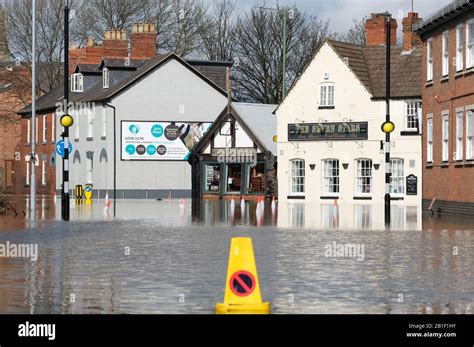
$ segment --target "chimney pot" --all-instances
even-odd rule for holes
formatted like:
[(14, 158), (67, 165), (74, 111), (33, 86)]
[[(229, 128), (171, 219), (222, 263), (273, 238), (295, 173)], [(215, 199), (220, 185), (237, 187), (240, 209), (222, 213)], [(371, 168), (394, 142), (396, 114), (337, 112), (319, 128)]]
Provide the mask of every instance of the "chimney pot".
[[(366, 20), (365, 25), (366, 42), (367, 46), (377, 46), (386, 44), (386, 29), (387, 17), (386, 15), (373, 13), (370, 18)], [(390, 41), (392, 46), (396, 46), (397, 30), (398, 25), (396, 19), (391, 18), (391, 34)]]

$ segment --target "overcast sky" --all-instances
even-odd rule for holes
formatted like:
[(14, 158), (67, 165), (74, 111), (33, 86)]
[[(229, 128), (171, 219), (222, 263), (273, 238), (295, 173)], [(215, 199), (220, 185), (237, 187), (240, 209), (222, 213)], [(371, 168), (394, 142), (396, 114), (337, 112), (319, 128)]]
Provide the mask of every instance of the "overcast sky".
[[(374, 12), (384, 12), (388, 10), (396, 18), (401, 30), (401, 21), (398, 17), (403, 18), (407, 12), (411, 11), (411, 0), (265, 0), (237, 0), (237, 6), (242, 9), (247, 9), (265, 2), (266, 6), (271, 7), (275, 7), (278, 1), (281, 5), (288, 4), (296, 4), (297, 7), (305, 11), (309, 14), (330, 21), (330, 31), (344, 34), (351, 27), (353, 18), (360, 19), (365, 17)], [(434, 12), (453, 1), (451, 0), (414, 0), (414, 11), (419, 13), (422, 18), (426, 17), (430, 14)]]

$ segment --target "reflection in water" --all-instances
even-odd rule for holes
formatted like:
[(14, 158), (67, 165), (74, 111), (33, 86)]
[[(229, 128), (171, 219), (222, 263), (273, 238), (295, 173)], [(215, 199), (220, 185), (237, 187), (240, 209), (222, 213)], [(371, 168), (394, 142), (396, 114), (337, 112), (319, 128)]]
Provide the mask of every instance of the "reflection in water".
[[(117, 221), (104, 214), (103, 201), (94, 201), (93, 205), (78, 206), (71, 210), (72, 221), (68, 223), (59, 222), (59, 206), (51, 209), (52, 201), (38, 199), (39, 221), (25, 226), (24, 218), (0, 217), (0, 242), (37, 243), (39, 247), (38, 261), (0, 258), (0, 313), (212, 313), (215, 303), (223, 299), (230, 237), (248, 236), (253, 238), (263, 298), (273, 303), (273, 313), (474, 313), (472, 294), (474, 290), (474, 233), (471, 220), (422, 216), (420, 207), (393, 204), (393, 232), (385, 230), (383, 223), (383, 206), (371, 204), (319, 204), (302, 203), (282, 204), (274, 211), (269, 204), (259, 210), (255, 202), (235, 203), (232, 208), (230, 201), (206, 201), (193, 204), (188, 200), (180, 206), (179, 201), (119, 201)], [(363, 244), (365, 251), (364, 261), (348, 258), (327, 258), (324, 247), (334, 242)], [(403, 294), (404, 302), (398, 302), (399, 294)], [(288, 300), (290, 293), (294, 298), (294, 303)]]

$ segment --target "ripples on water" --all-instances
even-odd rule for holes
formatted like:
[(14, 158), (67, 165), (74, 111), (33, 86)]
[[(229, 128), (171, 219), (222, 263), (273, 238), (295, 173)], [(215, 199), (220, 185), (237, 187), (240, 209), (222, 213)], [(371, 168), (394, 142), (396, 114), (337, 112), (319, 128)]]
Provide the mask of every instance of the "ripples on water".
[[(422, 224), (420, 209), (400, 208), (399, 228), (389, 231), (379, 227), (379, 207), (340, 206), (336, 212), (330, 207), (301, 204), (280, 206), (274, 214), (268, 204), (263, 219), (258, 220), (253, 203), (242, 213), (238, 202), (233, 214), (227, 203), (217, 202), (203, 204), (192, 216), (190, 201), (183, 209), (174, 201), (124, 202), (117, 206), (119, 220), (103, 214), (101, 203), (72, 210), (73, 221), (67, 224), (57, 220), (59, 210), (39, 204), (38, 222), (25, 228), (24, 219), (0, 218), (0, 243), (39, 243), (39, 257), (37, 262), (21, 259), (0, 259), (0, 313), (213, 313), (215, 304), (223, 300), (230, 238), (240, 236), (252, 237), (256, 256), (263, 299), (272, 302), (272, 313), (473, 313), (474, 283), (474, 242), (469, 220), (425, 217)], [(364, 262), (351, 258), (327, 258), (324, 246), (333, 244), (357, 243), (365, 246)], [(454, 247), (458, 247), (458, 255), (453, 255)], [(125, 255), (127, 246), (131, 255)]]

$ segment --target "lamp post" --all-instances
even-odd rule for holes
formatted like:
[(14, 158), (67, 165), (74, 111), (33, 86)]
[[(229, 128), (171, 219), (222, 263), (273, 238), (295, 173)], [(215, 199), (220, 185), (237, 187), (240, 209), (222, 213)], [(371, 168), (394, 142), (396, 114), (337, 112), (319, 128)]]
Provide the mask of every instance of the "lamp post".
[(62, 170), (63, 168), (62, 177), (62, 197), (61, 201), (62, 211), (62, 219), (65, 221), (69, 221), (70, 217), (69, 194), (69, 128), (73, 123), (73, 119), (68, 113), (69, 87), (69, 59), (68, 55), (69, 49), (69, 1), (67, 1), (64, 10), (64, 102), (63, 104), (65, 108), (64, 114), (61, 118), (60, 123), (64, 128), (62, 136), (64, 141), (64, 152)]
[(391, 94), (390, 92), (391, 82), (391, 15), (387, 12), (379, 14), (386, 17), (386, 117), (385, 121), (382, 125), (382, 130), (385, 134), (385, 185), (384, 208), (385, 225), (390, 227), (391, 219), (391, 204), (390, 187), (391, 177), (390, 152), (391, 148), (390, 134), (395, 130), (395, 126), (393, 122), (391, 122), (390, 111), (390, 100)]
[(37, 139), (36, 128), (36, 63), (36, 0), (33, 0), (32, 3), (32, 99), (31, 122), (31, 132), (32, 134), (30, 163), (31, 165), (30, 192), (30, 218), (35, 221), (36, 209), (36, 177), (35, 173), (36, 157), (36, 143)]
[(287, 18), (288, 12), (286, 9), (274, 8), (265, 7), (261, 6), (259, 9), (267, 10), (276, 11), (283, 16), (283, 22), (282, 45), (282, 82), (281, 91), (282, 95), (281, 98), (281, 102), (286, 96), (286, 80), (287, 58), (287, 41), (288, 23)]

